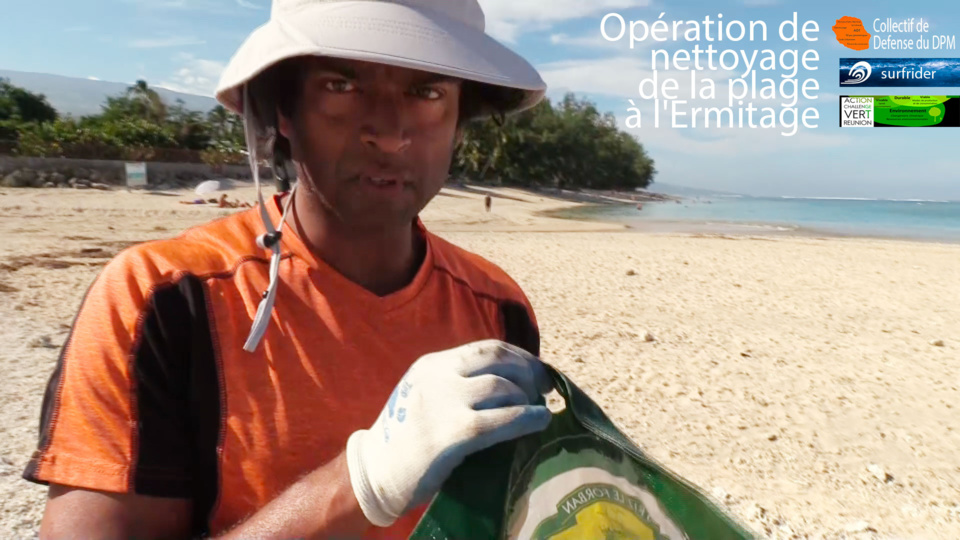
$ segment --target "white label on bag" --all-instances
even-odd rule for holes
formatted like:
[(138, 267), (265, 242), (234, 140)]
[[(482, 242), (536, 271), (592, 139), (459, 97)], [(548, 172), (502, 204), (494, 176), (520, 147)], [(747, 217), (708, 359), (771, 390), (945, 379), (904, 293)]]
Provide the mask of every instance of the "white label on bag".
[(645, 540), (686, 540), (687, 536), (670, 520), (653, 494), (603, 469), (592, 467), (583, 467), (564, 472), (546, 481), (519, 499), (514, 513), (509, 519), (510, 527), (507, 537), (511, 540), (549, 539), (554, 540), (606, 540), (611, 538)]

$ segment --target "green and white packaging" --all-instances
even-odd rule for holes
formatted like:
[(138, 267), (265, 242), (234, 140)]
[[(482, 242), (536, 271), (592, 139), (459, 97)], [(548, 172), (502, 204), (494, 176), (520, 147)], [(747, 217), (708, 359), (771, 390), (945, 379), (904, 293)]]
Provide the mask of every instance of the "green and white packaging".
[(565, 410), (555, 414), (547, 430), (476, 453), (458, 467), (431, 504), (410, 538), (432, 540), (743, 540), (754, 537), (746, 529), (726, 515), (695, 487), (655, 462), (619, 431), (596, 404), (559, 371), (551, 368), (556, 388), (566, 402)]

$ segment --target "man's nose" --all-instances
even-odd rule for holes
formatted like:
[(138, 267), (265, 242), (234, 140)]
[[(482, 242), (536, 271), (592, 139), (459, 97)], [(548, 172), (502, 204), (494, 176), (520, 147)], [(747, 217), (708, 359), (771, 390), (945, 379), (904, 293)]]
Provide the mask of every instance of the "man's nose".
[(406, 150), (411, 144), (407, 115), (403, 101), (403, 96), (372, 96), (367, 108), (368, 114), (361, 131), (361, 139), (363, 143), (382, 152), (390, 154), (400, 153)]

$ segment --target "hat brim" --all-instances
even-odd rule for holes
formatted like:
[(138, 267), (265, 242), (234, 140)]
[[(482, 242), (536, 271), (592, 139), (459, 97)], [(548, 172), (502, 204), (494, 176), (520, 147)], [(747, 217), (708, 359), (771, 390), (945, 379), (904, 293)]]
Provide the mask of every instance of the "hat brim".
[(312, 55), (367, 61), (425, 71), (521, 91), (524, 95), (506, 113), (517, 112), (534, 106), (544, 97), (546, 86), (537, 71), (524, 59), (477, 28), (460, 22), (434, 11), (399, 4), (361, 0), (314, 4), (297, 12), (295, 17), (274, 16), (269, 22), (255, 30), (240, 47), (224, 71), (216, 92), (216, 98), (227, 108), (242, 114), (242, 86), (271, 66), (287, 58)]

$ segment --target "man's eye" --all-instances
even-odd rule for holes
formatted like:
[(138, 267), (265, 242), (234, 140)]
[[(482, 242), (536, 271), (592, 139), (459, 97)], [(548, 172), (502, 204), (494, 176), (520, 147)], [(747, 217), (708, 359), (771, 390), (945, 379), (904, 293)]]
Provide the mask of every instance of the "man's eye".
[(444, 94), (439, 90), (432, 87), (418, 87), (413, 89), (413, 94), (417, 97), (424, 99), (431, 100), (435, 100), (440, 98)]
[(355, 89), (355, 85), (351, 82), (347, 80), (333, 80), (325, 82), (325, 88), (330, 91), (339, 93), (343, 93), (352, 91)]

